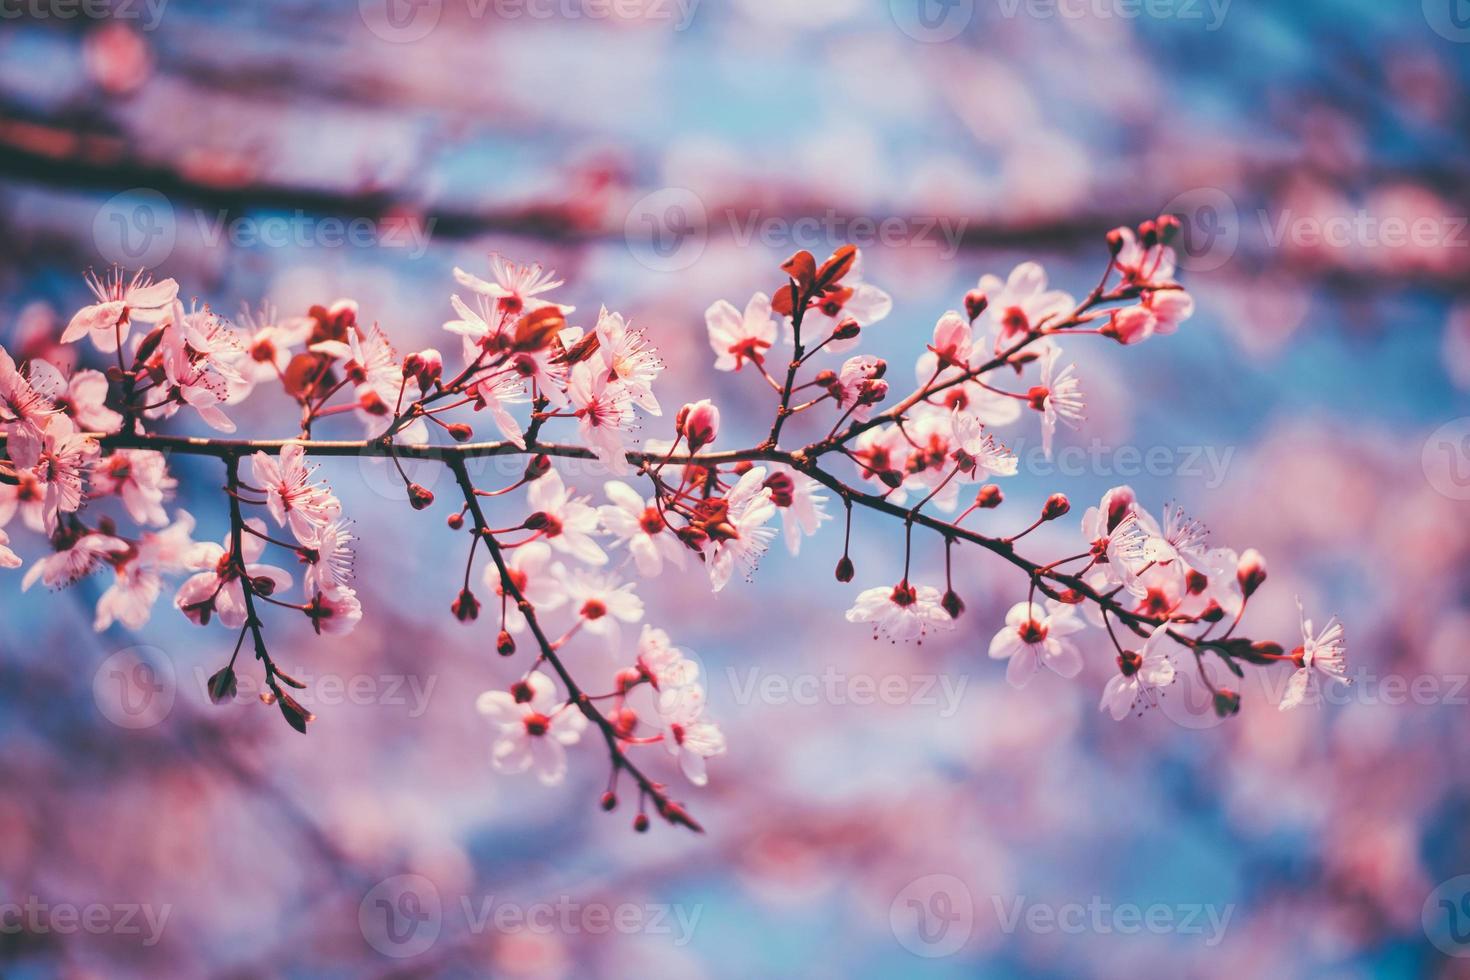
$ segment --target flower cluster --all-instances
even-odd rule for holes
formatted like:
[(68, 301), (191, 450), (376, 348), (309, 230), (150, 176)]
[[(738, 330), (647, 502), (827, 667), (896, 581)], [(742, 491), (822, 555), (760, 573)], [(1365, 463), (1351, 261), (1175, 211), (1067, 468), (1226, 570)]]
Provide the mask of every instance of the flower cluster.
[[(91, 341), (101, 365), (65, 375), (41, 355), (18, 364), (0, 347), (0, 567), (22, 565), (5, 528), (16, 517), (51, 546), (23, 577), (59, 589), (107, 566), (114, 578), (97, 603), (95, 628), (144, 626), (170, 574), (180, 576), (173, 605), (192, 622), (239, 631), (233, 656), (209, 681), (216, 701), (234, 694), (236, 659), (247, 642), (265, 672), (266, 696), (300, 732), (312, 721), (265, 643), (265, 609), (303, 615), (317, 635), (348, 633), (365, 615), (354, 581), (353, 527), (316, 463), (343, 450), (392, 463), (415, 510), (433, 507), (435, 495), (409, 478), (400, 457), (438, 459), (453, 472), (461, 500), (446, 522), (468, 539), (463, 577), (448, 609), (467, 624), (492, 604), (496, 651), (526, 659), (514, 685), (482, 694), (476, 705), (493, 727), (492, 765), (557, 783), (568, 771), (568, 751), (591, 729), (608, 748), (611, 773), (602, 805), (613, 810), (624, 775), (638, 791), (637, 829), (647, 829), (650, 809), (669, 823), (699, 826), (637, 756), (644, 746), (661, 746), (692, 785), (703, 785), (726, 740), (708, 717), (698, 664), (646, 619), (638, 582), (701, 567), (715, 593), (752, 574), (779, 533), (793, 556), (842, 506), (847, 531), (835, 576), (850, 583), (858, 572), (848, 552), (854, 507), (903, 522), (903, 574), (860, 591), (846, 618), (900, 643), (955, 628), (967, 610), (951, 569), (954, 549), (978, 548), (1015, 567), (1028, 584), (988, 646), (1018, 688), (1044, 668), (1069, 679), (1082, 671), (1087, 626), (1105, 631), (1116, 667), (1100, 703), (1116, 719), (1151, 703), (1188, 666), (1196, 667), (1222, 715), (1238, 711), (1240, 696), (1218, 681), (1213, 668), (1293, 664), (1283, 708), (1306, 701), (1320, 681), (1346, 682), (1342, 626), (1316, 631), (1303, 613), (1303, 643), (1292, 650), (1238, 635), (1249, 600), (1267, 576), (1259, 554), (1208, 547), (1205, 529), (1172, 504), (1157, 518), (1120, 486), (1081, 516), (1081, 552), (1046, 563), (1022, 556), (1017, 543), (1036, 528), (1070, 513), (1068, 498), (1054, 493), (1029, 525), (1000, 538), (965, 525), (971, 514), (1004, 506), (1001, 482), (1019, 470), (1002, 429), (1034, 424), (1049, 455), (1060, 430), (1085, 421), (1084, 382), (1062, 346), (1088, 334), (1128, 345), (1178, 330), (1194, 303), (1174, 277), (1176, 220), (1168, 216), (1108, 234), (1108, 263), (1098, 284), (1081, 299), (1050, 286), (1041, 266), (1023, 262), (1005, 278), (985, 274), (937, 324), (915, 365), (916, 386), (901, 397), (885, 361), (856, 349), (893, 311), (890, 296), (864, 278), (859, 250), (846, 245), (822, 262), (803, 250), (782, 264), (780, 279), (739, 306), (721, 299), (704, 316), (715, 370), (745, 375), (776, 398), (769, 431), (755, 446), (726, 449), (719, 407), (704, 398), (673, 411), (671, 438), (641, 438), (640, 421), (665, 414), (654, 390), (665, 367), (646, 332), (604, 307), (578, 327), (575, 308), (551, 298), (563, 284), (552, 272), (493, 256), (487, 279), (459, 268), (444, 328), (459, 348), (454, 366), (434, 347), (400, 356), (379, 324), (365, 322), (349, 298), (283, 318), (266, 304), (231, 321), (201, 304), (183, 305), (175, 281), (116, 274), (87, 280), (97, 301), (77, 312), (58, 342)], [(214, 456), (225, 465), (229, 528), (220, 542), (194, 540), (194, 517), (175, 506), (168, 452)], [(235, 431), (229, 409), (263, 388), (294, 405), (295, 435), (277, 440), (184, 439), (153, 430), (185, 408), (218, 433)], [(506, 486), (477, 487), (465, 462), (479, 455), (523, 455), (522, 473)], [(358, 419), (361, 441), (315, 442), (313, 432), (340, 415)], [(943, 549), (944, 586), (922, 582), (922, 543), (930, 533)], [(556, 459), (594, 460), (607, 478), (575, 486)], [(565, 656), (572, 643), (607, 650), (604, 659)], [(800, 448), (782, 447), (786, 427), (807, 429)], [(498, 439), (476, 442), (475, 419), (485, 417)], [(295, 570), (265, 560), (273, 547)]]

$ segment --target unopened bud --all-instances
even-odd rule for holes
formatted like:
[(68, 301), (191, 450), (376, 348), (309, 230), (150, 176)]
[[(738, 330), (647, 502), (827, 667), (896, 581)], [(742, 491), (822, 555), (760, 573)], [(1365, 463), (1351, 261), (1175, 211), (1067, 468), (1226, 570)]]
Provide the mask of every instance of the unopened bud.
[(618, 801), (616, 795), (611, 791), (606, 791), (602, 796), (600, 800), (600, 806), (605, 811), (611, 811), (616, 808)]
[(964, 303), (967, 316), (972, 321), (978, 318), (988, 306), (988, 297), (981, 289), (971, 289), (965, 296)]
[(463, 589), (451, 606), (452, 612), (460, 622), (472, 622), (478, 617), (480, 606), (479, 601), (469, 589)]
[(1115, 228), (1107, 233), (1106, 240), (1109, 251), (1111, 256), (1116, 257), (1121, 251), (1126, 240), (1125, 228)]
[(1175, 238), (1182, 229), (1182, 223), (1178, 215), (1166, 214), (1158, 217), (1156, 223), (1160, 242), (1167, 245)]
[(251, 579), (251, 587), (254, 594), (259, 596), (266, 597), (273, 595), (276, 587), (275, 582), (270, 578), (266, 576), (260, 576)]
[(832, 335), (833, 339), (840, 340), (852, 339), (856, 337), (860, 334), (861, 326), (855, 318), (847, 317), (840, 322), (834, 330)]
[(844, 555), (836, 565), (835, 574), (836, 579), (840, 582), (845, 583), (851, 582), (855, 574), (855, 569), (854, 564), (848, 555)]
[(643, 833), (649, 829), (649, 818), (644, 814), (638, 814), (633, 823), (633, 828), (636, 832)]
[(1222, 688), (1214, 694), (1213, 707), (1218, 717), (1224, 718), (1238, 713), (1240, 705), (1240, 695), (1229, 688)]
[(438, 381), (442, 374), (442, 357), (439, 351), (431, 347), (408, 355), (403, 362), (403, 372), (405, 376), (414, 378), (422, 391), (427, 392), (434, 383)]
[(1049, 496), (1042, 510), (1042, 519), (1048, 521), (1057, 519), (1069, 512), (1071, 506), (1068, 499), (1064, 494), (1059, 493)]
[(498, 654), (502, 656), (509, 656), (513, 654), (516, 648), (514, 640), (508, 631), (501, 629), (497, 635), (496, 648)]
[(406, 488), (409, 502), (415, 510), (422, 510), (432, 505), (434, 501), (434, 495), (426, 488), (415, 483), (409, 483)]
[(1065, 604), (1077, 605), (1082, 603), (1085, 599), (1083, 593), (1076, 589), (1068, 589), (1057, 594), (1057, 600)]
[(1241, 587), (1244, 597), (1249, 598), (1265, 581), (1267, 577), (1267, 568), (1265, 559), (1256, 549), (1250, 548), (1240, 555), (1237, 570), (1237, 579)]
[(471, 426), (463, 423), (455, 423), (447, 425), (446, 430), (450, 436), (455, 442), (462, 443), (467, 441), (472, 438), (474, 434)]
[(681, 408), (676, 419), (676, 430), (684, 435), (692, 452), (715, 441), (719, 430), (720, 416), (718, 408), (707, 398), (694, 403), (687, 404)]
[(879, 481), (891, 489), (896, 489), (903, 483), (903, 475), (896, 470), (889, 469), (878, 472)]
[(630, 737), (638, 725), (638, 719), (637, 712), (623, 704), (623, 706), (608, 712), (608, 717), (618, 735)]
[(983, 485), (979, 490), (975, 499), (976, 506), (985, 509), (992, 509), (998, 507), (1003, 501), (1003, 493), (998, 485), (992, 483)]
[(537, 511), (528, 516), (523, 523), (523, 527), (529, 530), (537, 531), (543, 529), (549, 525), (550, 519), (546, 513), (541, 511)]
[(447, 524), (451, 529), (458, 530), (462, 528), (464, 523), (464, 515), (461, 511), (460, 513), (451, 514), (447, 519)]
[(1158, 230), (1156, 222), (1152, 220), (1148, 220), (1139, 225), (1139, 237), (1143, 245), (1150, 248), (1158, 244)]
[(952, 619), (958, 619), (965, 610), (965, 605), (958, 595), (953, 589), (948, 589), (941, 600), (941, 606)]

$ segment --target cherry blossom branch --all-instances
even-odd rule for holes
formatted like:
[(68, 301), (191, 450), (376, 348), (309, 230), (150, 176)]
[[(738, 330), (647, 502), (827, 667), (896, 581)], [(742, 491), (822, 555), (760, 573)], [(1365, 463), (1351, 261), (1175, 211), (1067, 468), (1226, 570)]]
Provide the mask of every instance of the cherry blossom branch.
[[(522, 592), (506, 563), (501, 546), (484, 515), (477, 491), (462, 455), (450, 459), (448, 464), (455, 477), (474, 525), (473, 532), (485, 542), (500, 579), (501, 588), (516, 605), (538, 645), (539, 657), (551, 666), (567, 689), (569, 702), (597, 727), (605, 741), (613, 768), (613, 785), (619, 771), (626, 771), (639, 787), (640, 796), (653, 800), (656, 811), (671, 824), (684, 826), (702, 834), (703, 827), (691, 817), (683, 806), (671, 799), (665, 787), (651, 779), (629, 758), (622, 745), (623, 736), (581, 688), (568, 670), (537, 619), (535, 608)], [(604, 807), (609, 809), (617, 803), (611, 789), (604, 799)]]

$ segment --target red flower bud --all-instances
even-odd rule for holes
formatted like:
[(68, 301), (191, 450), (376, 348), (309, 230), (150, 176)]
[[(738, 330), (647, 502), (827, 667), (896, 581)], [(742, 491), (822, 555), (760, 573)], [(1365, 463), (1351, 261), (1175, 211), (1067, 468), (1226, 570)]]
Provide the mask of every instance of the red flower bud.
[(1224, 718), (1238, 713), (1240, 705), (1240, 695), (1229, 688), (1222, 688), (1214, 694), (1213, 707), (1218, 717)]
[(861, 326), (858, 321), (848, 316), (840, 322), (834, 330), (832, 335), (833, 339), (842, 340), (851, 339), (857, 337), (861, 330)]
[(415, 510), (422, 510), (432, 505), (434, 501), (434, 495), (427, 489), (415, 483), (409, 483), (406, 488), (409, 502)]
[(1054, 520), (1068, 513), (1070, 509), (1070, 504), (1068, 499), (1064, 494), (1058, 493), (1050, 496), (1047, 500), (1042, 511), (1042, 518), (1047, 521)]
[(605, 811), (611, 811), (616, 808), (618, 801), (616, 795), (611, 791), (606, 791), (602, 796), (600, 800), (600, 806)]
[(1237, 570), (1237, 579), (1244, 595), (1247, 599), (1264, 583), (1267, 577), (1267, 566), (1264, 558), (1256, 549), (1250, 548), (1240, 555)]
[(977, 319), (985, 310), (988, 306), (988, 297), (984, 292), (978, 289), (972, 289), (966, 295), (964, 299), (965, 310), (970, 321)]
[(480, 606), (479, 601), (469, 589), (463, 589), (451, 606), (452, 612), (460, 622), (472, 622), (478, 617)]
[(1125, 229), (1119, 228), (1115, 228), (1107, 233), (1106, 240), (1110, 255), (1116, 257), (1121, 251), (1126, 240), (1125, 233)]
[(403, 362), (403, 375), (416, 379), (422, 391), (427, 392), (434, 383), (438, 381), (442, 374), (442, 357), (437, 349), (431, 348), (409, 354)]
[(835, 571), (836, 578), (839, 582), (846, 583), (851, 582), (854, 577), (855, 572), (855, 568), (853, 563), (849, 556), (844, 555), (837, 564)]
[(976, 506), (986, 509), (992, 509), (998, 507), (1003, 501), (1003, 494), (999, 486), (992, 483), (983, 485), (979, 490), (975, 500)]
[(649, 818), (644, 814), (640, 813), (636, 817), (633, 823), (633, 829), (639, 833), (645, 833), (649, 828)]
[(473, 429), (469, 425), (461, 423), (454, 423), (447, 426), (446, 430), (450, 436), (455, 442), (462, 443), (467, 441), (473, 437)]
[(718, 409), (708, 398), (694, 403), (687, 404), (681, 408), (676, 419), (676, 430), (686, 437), (691, 453), (715, 441), (719, 430), (720, 414)]
[(1145, 247), (1152, 247), (1158, 243), (1158, 230), (1156, 222), (1152, 220), (1147, 220), (1140, 225), (1138, 230), (1140, 239)]
[(546, 513), (538, 511), (528, 516), (522, 524), (526, 529), (535, 531), (543, 529), (549, 525), (550, 519)]
[(941, 606), (948, 614), (953, 619), (958, 619), (965, 609), (964, 603), (953, 589), (948, 589), (941, 600)]
[(545, 454), (537, 454), (528, 461), (524, 474), (524, 479), (528, 482), (534, 481), (547, 473), (551, 467), (551, 459)]
[(1160, 243), (1169, 244), (1178, 234), (1182, 228), (1182, 222), (1178, 216), (1171, 214), (1166, 214), (1158, 217), (1156, 221)]
[(503, 629), (498, 632), (496, 645), (497, 653), (502, 656), (509, 656), (513, 654), (516, 648), (514, 640), (508, 631)]
[(462, 528), (464, 523), (464, 515), (462, 512), (450, 515), (447, 519), (447, 524), (451, 529), (458, 530)]

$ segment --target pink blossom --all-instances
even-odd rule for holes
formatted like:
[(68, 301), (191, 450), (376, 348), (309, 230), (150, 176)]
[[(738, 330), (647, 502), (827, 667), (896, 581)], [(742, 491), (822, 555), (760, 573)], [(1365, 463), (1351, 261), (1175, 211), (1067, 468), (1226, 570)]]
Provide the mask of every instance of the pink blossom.
[(531, 484), (528, 491), (528, 500), (534, 515), (539, 514), (543, 523), (540, 529), (544, 538), (553, 549), (593, 565), (605, 564), (609, 558), (593, 538), (599, 527), (598, 510), (587, 503), (588, 497), (574, 497), (564, 485), (559, 473), (553, 468)]
[(313, 479), (317, 467), (306, 464), (304, 447), (299, 442), (291, 442), (283, 446), (277, 459), (260, 450), (251, 458), (255, 484), (266, 493), (267, 508), (279, 526), (289, 525), (297, 541), (304, 544), (316, 540), (317, 529), (337, 519), (341, 513), (341, 505), (325, 483)]
[(544, 272), (540, 263), (520, 264), (506, 260), (496, 253), (490, 256), (492, 282), (481, 279), (457, 267), (453, 271), (455, 279), (463, 286), (495, 300), (500, 310), (511, 316), (517, 317), (548, 306), (557, 306), (564, 315), (574, 311), (574, 307), (556, 304), (541, 296), (563, 285), (563, 281), (555, 278), (555, 272)]
[(27, 590), (39, 580), (49, 589), (58, 589), (67, 587), (98, 569), (111, 555), (127, 551), (129, 546), (126, 542), (113, 536), (99, 533), (86, 533), (74, 536), (69, 535), (57, 543), (58, 550), (33, 564), (22, 579), (22, 590)]
[(1173, 682), (1175, 675), (1175, 667), (1170, 656), (1169, 647), (1173, 642), (1168, 636), (1169, 624), (1165, 623), (1155, 628), (1139, 653), (1130, 652), (1117, 658), (1119, 672), (1111, 676), (1105, 687), (1098, 710), (1107, 710), (1114, 720), (1123, 720), (1140, 700), (1156, 704), (1157, 691)]
[(713, 591), (718, 592), (724, 588), (737, 567), (744, 569), (747, 575), (752, 573), (776, 532), (766, 526), (777, 510), (771, 500), (771, 492), (764, 484), (767, 470), (763, 467), (753, 467), (744, 474), (724, 499), (725, 517), (717, 533), (712, 533), (704, 549)]
[(177, 480), (169, 475), (163, 454), (155, 451), (119, 449), (96, 463), (92, 469), (92, 498), (118, 495), (134, 521), (141, 525), (163, 526), (169, 522), (163, 506), (164, 500), (171, 499), (177, 487)]
[(155, 323), (165, 318), (177, 295), (178, 283), (170, 278), (154, 283), (141, 269), (129, 280), (125, 280), (120, 269), (114, 268), (104, 279), (89, 272), (84, 279), (99, 302), (78, 310), (59, 339), (62, 344), (71, 343), (89, 336), (100, 351), (111, 353), (128, 337), (132, 322)]
[(8, 451), (17, 471), (25, 471), (37, 482), (31, 493), (39, 492), (41, 496), (41, 516), (44, 529), (49, 534), (56, 530), (59, 513), (75, 512), (80, 506), (83, 498), (83, 473), (98, 450), (97, 442), (76, 431), (70, 419), (63, 415), (53, 415), (48, 419), (45, 429), (40, 432), (28, 425), (14, 427), (10, 435)]
[(714, 368), (721, 371), (738, 371), (748, 361), (759, 366), (764, 364), (766, 353), (776, 341), (777, 327), (772, 315), (771, 300), (767, 294), (759, 292), (752, 296), (742, 313), (726, 300), (718, 300), (706, 310), (705, 317), (709, 341), (716, 356)]
[(1299, 666), (1289, 679), (1287, 688), (1278, 707), (1284, 711), (1304, 703), (1318, 694), (1319, 678), (1345, 686), (1351, 684), (1351, 679), (1346, 676), (1346, 647), (1345, 628), (1334, 618), (1330, 619), (1320, 632), (1314, 630), (1312, 619), (1307, 618), (1299, 597), (1297, 603), (1301, 620), (1302, 644), (1296, 654)]
[(1074, 375), (1075, 366), (1070, 364), (1059, 372), (1056, 365), (1062, 351), (1053, 346), (1043, 357), (1040, 383), (1028, 391), (1028, 399), (1032, 407), (1042, 413), (1043, 450), (1047, 458), (1051, 458), (1054, 435), (1059, 422), (1071, 428), (1077, 428), (1083, 419), (1084, 403), (1080, 383)]
[(620, 314), (608, 312), (604, 307), (600, 312), (595, 330), (598, 341), (597, 356), (605, 368), (609, 381), (623, 385), (631, 399), (651, 415), (658, 416), (663, 414), (651, 387), (665, 366), (642, 330), (631, 328)]
[(611, 473), (618, 475), (629, 472), (623, 435), (631, 428), (634, 418), (630, 402), (631, 392), (624, 384), (609, 381), (607, 372), (589, 362), (582, 362), (573, 367), (568, 391), (571, 407), (578, 419), (582, 439), (594, 452), (599, 460)]
[(1067, 637), (1085, 628), (1085, 624), (1075, 616), (1073, 607), (1047, 599), (1045, 606), (1031, 602), (1022, 602), (1013, 606), (1006, 616), (1005, 625), (993, 638), (989, 647), (989, 656), (994, 659), (1008, 659), (1006, 679), (1014, 688), (1024, 687), (1040, 666), (1044, 665), (1064, 678), (1074, 677), (1081, 671), (1082, 663), (1079, 651)]
[(1008, 349), (1032, 331), (1069, 314), (1075, 306), (1075, 299), (1065, 291), (1047, 289), (1047, 277), (1043, 268), (1035, 262), (1024, 262), (1014, 268), (1005, 281), (987, 273), (979, 279), (978, 288), (985, 293), (990, 303), (976, 323), (995, 336), (994, 348), (998, 351)]
[(597, 508), (603, 527), (620, 544), (626, 545), (639, 573), (646, 577), (657, 577), (667, 560), (681, 569), (685, 566), (688, 550), (668, 528), (654, 500), (646, 500), (628, 485), (620, 481), (609, 481), (603, 486), (610, 503)]
[(705, 695), (700, 686), (691, 684), (661, 691), (658, 701), (658, 713), (664, 730), (663, 741), (670, 754), (677, 758), (681, 770), (693, 785), (702, 786), (707, 783), (706, 759), (726, 752), (726, 743), (723, 734), (715, 724), (704, 719)]
[(558, 702), (553, 682), (543, 673), (533, 670), (518, 687), (525, 699), (504, 690), (487, 691), (478, 697), (475, 708), (498, 729), (491, 755), (494, 767), (501, 772), (518, 773), (533, 769), (543, 785), (555, 785), (563, 780), (567, 767), (565, 747), (576, 743), (587, 726), (587, 719), (578, 708)]
[[(230, 556), (228, 537), (223, 545), (210, 542), (197, 544), (187, 560), (188, 567), (198, 571), (181, 585), (175, 596), (175, 604), (191, 621), (206, 626), (212, 616), (217, 615), (221, 624), (228, 628), (237, 629), (244, 624), (247, 612), (242, 584)], [(243, 533), (241, 543), (246, 572), (252, 581), (261, 580), (276, 594), (290, 587), (293, 579), (288, 571), (274, 566), (256, 563), (264, 549), (264, 542), (257, 534)], [(264, 533), (264, 523), (253, 517), (245, 523), (260, 533)]]
[(846, 613), (846, 621), (856, 623), (872, 623), (875, 640), (880, 633), (888, 636), (895, 642), (904, 642), (915, 639), (921, 640), (932, 629), (952, 629), (954, 622), (941, 605), (941, 595), (935, 587), (925, 585), (915, 586), (905, 580), (894, 586), (880, 586), (867, 589), (859, 594), (854, 604)]
[[(507, 563), (509, 577), (521, 595), (527, 599), (538, 613), (554, 610), (565, 604), (567, 600), (565, 585), (566, 572), (562, 565), (552, 563), (552, 549), (543, 541), (532, 541), (515, 548)], [(513, 633), (521, 633), (526, 627), (525, 618), (515, 602), (505, 602), (505, 628)], [(497, 568), (492, 564), (485, 568), (484, 581), (498, 596), (505, 596), (504, 587)]]

